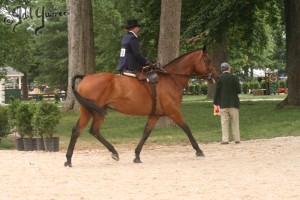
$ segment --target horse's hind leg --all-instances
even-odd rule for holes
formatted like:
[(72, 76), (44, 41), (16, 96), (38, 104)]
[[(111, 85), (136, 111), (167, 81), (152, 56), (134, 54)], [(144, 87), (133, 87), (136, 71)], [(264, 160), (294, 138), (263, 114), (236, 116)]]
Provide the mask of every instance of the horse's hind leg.
[(160, 117), (161, 116), (149, 116), (149, 118), (146, 125), (144, 130), (143, 135), (138, 145), (135, 150), (135, 156), (134, 163), (141, 163), (140, 157), (140, 153), (144, 144), (148, 138), (155, 125), (157, 121)]
[(76, 142), (81, 133), (83, 129), (87, 124), (91, 116), (90, 114), (86, 112), (87, 113), (82, 114), (81, 112), (81, 115), (79, 119), (76, 124), (76, 126), (72, 129), (72, 133), (70, 141), (66, 155), (67, 160), (64, 165), (67, 166), (72, 167), (71, 159), (72, 157)]
[(106, 140), (100, 133), (100, 129), (102, 124), (104, 120), (104, 117), (100, 116), (96, 113), (94, 114), (93, 115), (93, 119), (91, 127), (89, 131), (90, 133), (91, 134), (107, 148), (112, 154), (112, 158), (117, 161), (119, 160), (119, 156), (113, 145)]
[(185, 122), (180, 112), (175, 112), (171, 115), (168, 116), (177, 124), (181, 127), (188, 137), (192, 145), (192, 146), (196, 151), (196, 156), (204, 156), (204, 154), (202, 150), (200, 148), (198, 144), (193, 136), (191, 131), (187, 124)]
[(66, 155), (67, 160), (64, 164), (65, 166), (72, 167), (71, 160), (75, 146), (78, 136), (79, 138), (80, 133), (78, 123), (79, 125), (79, 119), (76, 125), (72, 130), (71, 138), (69, 144), (68, 149)]

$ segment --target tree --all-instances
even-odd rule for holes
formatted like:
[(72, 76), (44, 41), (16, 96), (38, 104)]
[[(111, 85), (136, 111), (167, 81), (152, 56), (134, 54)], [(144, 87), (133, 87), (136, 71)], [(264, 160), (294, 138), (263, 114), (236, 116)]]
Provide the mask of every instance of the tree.
[(300, 52), (299, 40), (300, 36), (300, 23), (299, 25), (300, 17), (300, 5), (299, 1), (284, 0), (284, 4), (285, 8), (286, 31), (286, 54), (287, 58), (286, 62), (286, 66), (288, 74), (288, 91), (287, 104), (299, 106), (300, 104), (300, 56), (299, 58)]
[[(178, 57), (179, 51), (180, 29), (181, 6), (181, 0), (162, 0), (161, 5), (160, 28), (159, 42), (158, 49), (158, 59), (159, 63), (163, 66), (167, 64), (171, 61)], [(157, 126), (162, 127), (168, 127), (172, 121), (167, 117), (163, 117), (158, 121)]]
[[(25, 98), (28, 96), (27, 78), (27, 74), (30, 68), (30, 66), (33, 60), (32, 54), (33, 50), (32, 45), (32, 32), (27, 28), (31, 25), (27, 21), (23, 19), (23, 21), (19, 19), (20, 13), (20, 8), (22, 7), (17, 4), (21, 1), (16, 1), (12, 3), (6, 2), (0, 3), (0, 10), (1, 8), (0, 18), (1, 22), (0, 27), (0, 33), (1, 37), (0, 44), (1, 48), (0, 53), (0, 66), (11, 66), (25, 74), (22, 78), (22, 93)], [(21, 4), (25, 9), (30, 3), (30, 1)], [(13, 15), (17, 16), (14, 22), (12, 19)], [(6, 14), (1, 15), (5, 12)]]
[(136, 15), (135, 15), (140, 22), (142, 27), (139, 33), (141, 40), (140, 39), (142, 52), (144, 52), (148, 57), (152, 59), (157, 58), (158, 52), (159, 30), (160, 26), (161, 4), (161, 0), (150, 0), (146, 1), (138, 0), (133, 0), (134, 2)]
[[(213, 49), (211, 55), (214, 56), (214, 62), (217, 62), (215, 66), (219, 66), (225, 59), (233, 65), (238, 72), (245, 67), (258, 68), (269, 67), (278, 67), (278, 63), (282, 63), (281, 58), (273, 56), (274, 48), (276, 40), (283, 40), (282, 21), (282, 0), (256, 0), (250, 1), (224, 0), (223, 2), (204, 0), (195, 5), (193, 0), (186, 0), (183, 6), (187, 13), (184, 16), (185, 19), (183, 37), (186, 41), (186, 46), (195, 46), (195, 44), (204, 43), (211, 45), (209, 49)], [(224, 51), (225, 55), (220, 55), (219, 58), (212, 54), (215, 53), (215, 47), (219, 44)]]
[[(68, 44), (67, 21), (67, 15), (62, 16), (52, 17), (47, 18), (47, 21), (44, 28), (40, 32), (38, 36), (34, 37), (34, 55), (35, 61), (30, 69), (29, 74), (31, 81), (35, 80), (35, 83), (39, 85), (43, 84), (47, 84), (50, 88), (63, 90), (66, 91), (68, 84)], [(56, 2), (49, 1), (45, 1), (38, 0), (40, 7), (44, 6), (46, 12), (53, 11), (58, 11), (63, 12), (67, 11), (66, 4), (66, 0), (54, 1)]]
[[(95, 42), (96, 67), (96, 71), (107, 72), (116, 72), (116, 67), (118, 63), (120, 52), (120, 45), (122, 37), (124, 33), (124, 25), (122, 17), (120, 11), (116, 8), (115, 4), (124, 9), (123, 4), (128, 3), (128, 1), (124, 1), (100, 0), (95, 0), (93, 3), (94, 32)], [(131, 12), (127, 8), (123, 10), (129, 13)]]
[(75, 98), (72, 92), (72, 77), (77, 74), (90, 74), (95, 73), (95, 62), (94, 43), (93, 28), (92, 7), (91, 0), (80, 1), (74, 0), (68, 0), (67, 2), (69, 14), (68, 19), (68, 47), (69, 57), (68, 70), (69, 68), (68, 77), (68, 85), (67, 98), (64, 106), (64, 110), (68, 110), (78, 107), (76, 106), (74, 107), (75, 102)]

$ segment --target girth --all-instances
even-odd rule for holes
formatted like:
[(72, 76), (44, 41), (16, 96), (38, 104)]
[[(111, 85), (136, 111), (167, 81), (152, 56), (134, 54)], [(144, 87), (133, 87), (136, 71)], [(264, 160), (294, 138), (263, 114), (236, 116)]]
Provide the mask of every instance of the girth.
[[(158, 78), (157, 74), (155, 70), (149, 70), (151, 71), (146, 71), (145, 74), (143, 70), (141, 74), (140, 72), (138, 76), (137, 74), (137, 77), (139, 80), (145, 87), (147, 91), (152, 99), (152, 109), (150, 115), (151, 115), (155, 114), (156, 110), (157, 102), (157, 98), (156, 83), (158, 82)], [(148, 86), (147, 82), (150, 84), (151, 92)], [(146, 79), (144, 78), (145, 76), (146, 78)]]
[[(155, 70), (151, 70), (144, 73), (143, 71), (124, 71), (123, 74), (124, 75), (132, 77), (137, 77), (138, 80), (143, 84), (146, 89), (152, 100), (152, 107), (150, 115), (151, 115), (155, 114), (156, 110), (157, 102), (157, 98), (156, 83), (158, 82), (158, 78), (157, 74)], [(148, 83), (150, 84), (147, 84)]]
[(151, 115), (155, 114), (156, 110), (157, 102), (157, 98), (156, 83), (154, 82), (149, 82), (151, 89), (151, 93), (149, 87), (147, 86), (150, 86), (146, 83), (148, 82), (142, 81), (141, 82), (145, 87), (150, 96), (151, 96), (152, 100), (152, 109), (150, 115)]

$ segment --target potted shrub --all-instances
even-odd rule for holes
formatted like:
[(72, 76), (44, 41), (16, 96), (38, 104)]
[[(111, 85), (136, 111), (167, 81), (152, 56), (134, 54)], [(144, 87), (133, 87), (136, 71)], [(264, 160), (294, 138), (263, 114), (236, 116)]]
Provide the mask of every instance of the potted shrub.
[(34, 109), (34, 104), (30, 103), (20, 103), (16, 109), (15, 117), (16, 121), (16, 125), (18, 132), (23, 139), (24, 145), (24, 150), (26, 151), (30, 151), (34, 150), (33, 135), (33, 128), (31, 124), (31, 120), (33, 115)]
[(20, 101), (19, 100), (15, 100), (15, 97), (11, 96), (10, 99), (8, 107), (8, 117), (9, 127), (11, 131), (14, 135), (16, 139), (15, 138), (16, 149), (19, 151), (24, 151), (24, 144), (23, 142), (24, 134), (20, 133), (18, 138), (16, 134), (17, 133), (16, 122), (16, 115), (17, 109), (20, 103)]
[(0, 106), (0, 141), (1, 143), (1, 138), (6, 136), (7, 134), (8, 136), (9, 130), (8, 113), (8, 109), (6, 107), (2, 106)]
[(37, 105), (37, 106), (33, 115), (32, 120), (32, 125), (35, 132), (36, 133), (40, 135), (44, 142), (46, 152), (47, 151), (59, 151), (59, 138), (57, 137), (52, 137), (55, 132), (55, 128), (59, 122), (60, 114), (58, 107), (55, 104), (44, 101)]

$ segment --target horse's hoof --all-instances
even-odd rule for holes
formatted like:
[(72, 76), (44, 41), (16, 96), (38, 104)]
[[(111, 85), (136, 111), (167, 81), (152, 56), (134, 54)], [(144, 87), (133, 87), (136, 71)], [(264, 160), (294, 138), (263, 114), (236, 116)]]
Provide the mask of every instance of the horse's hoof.
[(65, 162), (64, 165), (65, 167), (69, 166), (67, 167), (72, 167), (72, 164), (67, 162)]
[(113, 152), (112, 157), (113, 159), (117, 161), (119, 161), (119, 155), (118, 154), (114, 154)]
[(205, 157), (204, 153), (201, 151), (197, 152), (196, 151), (196, 156), (199, 157)]
[(142, 161), (138, 158), (136, 158), (132, 161), (135, 163), (142, 163)]

